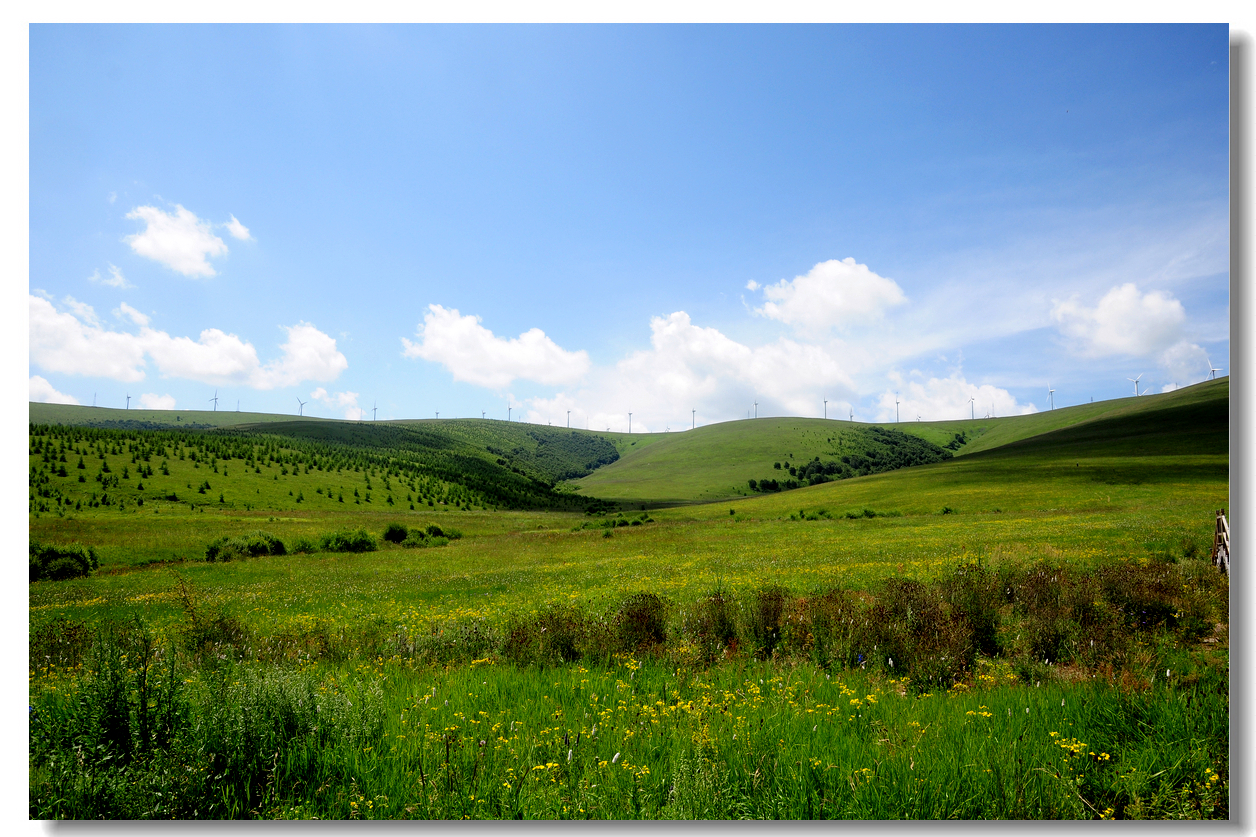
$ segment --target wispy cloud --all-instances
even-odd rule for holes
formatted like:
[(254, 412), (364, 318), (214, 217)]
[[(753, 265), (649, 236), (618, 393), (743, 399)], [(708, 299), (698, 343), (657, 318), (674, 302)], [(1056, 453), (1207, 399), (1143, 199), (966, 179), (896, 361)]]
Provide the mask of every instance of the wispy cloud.
[(232, 237), (243, 241), (254, 240), (250, 233), (249, 229), (239, 222), (232, 213), (229, 221), (224, 225)]
[(324, 387), (319, 387), (310, 393), (310, 398), (334, 409), (339, 409), (343, 411), (342, 415), (344, 419), (359, 421), (365, 418), (367, 414), (365, 410), (358, 405), (359, 393), (347, 391), (335, 393), (329, 393)]
[(168, 394), (163, 395), (159, 395), (155, 393), (144, 393), (139, 396), (139, 405), (142, 409), (161, 410), (173, 410), (176, 405), (176, 401), (174, 397)]

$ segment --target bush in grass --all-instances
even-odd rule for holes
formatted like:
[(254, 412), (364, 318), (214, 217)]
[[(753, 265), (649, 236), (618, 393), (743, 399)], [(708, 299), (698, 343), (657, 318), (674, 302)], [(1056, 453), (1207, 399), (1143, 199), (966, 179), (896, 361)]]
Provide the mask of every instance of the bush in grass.
[(31, 540), (28, 545), (29, 569), (29, 581), (50, 580), (62, 580), (86, 576), (100, 565), (95, 549), (77, 544), (63, 545), (49, 545)]
[(735, 650), (737, 645), (737, 604), (731, 592), (718, 588), (706, 597), (696, 602), (682, 622), (682, 630), (691, 638), (703, 661), (710, 663), (727, 649)]
[(1000, 647), (998, 636), (999, 620), (998, 576), (982, 564), (971, 562), (957, 567), (943, 583), (943, 594), (950, 607), (954, 616), (966, 622), (978, 650), (982, 653), (993, 656), (999, 653)]
[(378, 544), (374, 537), (362, 527), (352, 530), (341, 530), (323, 535), (319, 541), (319, 547), (321, 551), (332, 552), (351, 552), (355, 553), (373, 551), (377, 550)]
[(858, 655), (859, 638), (865, 621), (863, 604), (852, 591), (832, 589), (818, 595), (797, 599), (788, 618), (784, 644), (788, 651), (809, 657), (816, 664), (826, 669), (855, 667), (859, 664)]
[(922, 691), (949, 688), (972, 666), (975, 651), (971, 632), (964, 620), (952, 618), (946, 609), (939, 589), (910, 579), (889, 579), (884, 583), (868, 620), (867, 630), (862, 638), (864, 647), (861, 653), (888, 672), (910, 675), (913, 686)]
[[(593, 621), (584, 610), (572, 605), (551, 605), (534, 616), (517, 618), (508, 625), (502, 651), (505, 658), (519, 665), (565, 663), (577, 661), (590, 649), (590, 640), (594, 632)], [(605, 648), (605, 642), (592, 644)]]
[(407, 527), (396, 522), (387, 524), (382, 536), (384, 541), (399, 544), (405, 541), (409, 533)]
[(620, 606), (614, 620), (614, 627), (621, 649), (627, 651), (638, 651), (663, 645), (667, 639), (666, 624), (667, 606), (665, 601), (656, 594), (642, 592), (629, 595)]
[(282, 541), (266, 532), (256, 531), (247, 534), (229, 537), (223, 536), (210, 543), (206, 549), (206, 562), (225, 562), (237, 559), (262, 555), (286, 555), (286, 548)]
[(297, 536), (289, 540), (288, 549), (290, 554), (310, 554), (318, 551), (319, 545), (317, 541), (307, 536)]
[(792, 601), (791, 595), (786, 588), (774, 585), (760, 588), (755, 594), (743, 615), (747, 637), (757, 656), (763, 659), (770, 658), (780, 641), (788, 607)]

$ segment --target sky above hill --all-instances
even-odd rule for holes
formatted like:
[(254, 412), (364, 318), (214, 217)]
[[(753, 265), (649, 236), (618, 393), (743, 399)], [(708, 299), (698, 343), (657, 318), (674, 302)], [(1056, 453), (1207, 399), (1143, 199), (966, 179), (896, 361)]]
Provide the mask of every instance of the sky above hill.
[(1229, 372), (1228, 34), (1226, 25), (1153, 26), (589, 25), (254, 26), (208, 25), (31, 25), (29, 48), (29, 399), (183, 410), (223, 409), (371, 419), (486, 416), (605, 430), (672, 431), (756, 414), (913, 421), (1016, 414), (1133, 394), (1168, 390)]

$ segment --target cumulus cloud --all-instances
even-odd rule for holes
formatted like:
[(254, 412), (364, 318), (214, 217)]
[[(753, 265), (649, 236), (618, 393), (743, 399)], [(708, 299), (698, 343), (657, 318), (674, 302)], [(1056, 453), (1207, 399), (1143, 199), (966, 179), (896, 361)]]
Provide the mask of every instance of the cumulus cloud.
[(347, 391), (329, 394), (325, 388), (319, 387), (310, 393), (310, 398), (335, 409), (342, 409), (344, 418), (350, 420), (363, 420), (367, 414), (365, 410), (358, 405), (359, 393)]
[(248, 228), (238, 221), (232, 213), (229, 221), (224, 225), (232, 237), (241, 240), (247, 241), (253, 239)]
[(72, 396), (57, 391), (50, 382), (41, 376), (29, 376), (29, 401), (34, 402), (78, 405), (80, 403)]
[[(899, 286), (892, 280), (879, 276), (863, 264), (857, 264), (853, 258), (817, 263), (807, 274), (761, 287), (766, 303), (756, 313), (805, 330), (816, 332), (833, 327), (840, 328), (879, 319), (887, 309), (907, 301)], [(745, 286), (752, 291), (760, 287), (753, 280)]]
[(92, 275), (88, 277), (90, 281), (112, 287), (122, 289), (131, 289), (135, 287), (127, 281), (120, 268), (110, 264), (108, 269), (110, 274), (110, 278), (106, 279), (101, 277), (99, 270), (94, 270)]
[(154, 393), (144, 393), (139, 396), (139, 404), (142, 409), (161, 410), (174, 410), (176, 402), (174, 397), (168, 394), (162, 395), (158, 395)]
[(877, 401), (877, 422), (895, 422), (897, 401), (897, 417), (900, 422), (916, 421), (918, 416), (924, 421), (958, 420), (988, 415), (1001, 416), (1030, 414), (1039, 411), (1034, 404), (1021, 404), (1007, 390), (987, 384), (980, 385), (967, 382), (961, 374), (955, 373), (945, 378), (932, 377), (926, 381), (904, 381), (896, 375), (902, 386), (898, 392), (888, 390), (880, 395)]
[(1207, 379), (1211, 365), (1206, 351), (1196, 344), (1182, 340), (1165, 350), (1159, 357), (1159, 363), (1173, 383), (1174, 388), (1200, 382)]
[(30, 362), (49, 371), (104, 377), (133, 383), (145, 379), (148, 362), (152, 362), (163, 377), (185, 378), (215, 385), (240, 385), (264, 390), (293, 385), (305, 381), (332, 381), (349, 366), (345, 357), (336, 348), (335, 340), (307, 322), (283, 328), (287, 335), (279, 357), (263, 366), (254, 347), (239, 337), (216, 328), (204, 329), (197, 339), (172, 335), (149, 326), (147, 317), (124, 303), (116, 313), (128, 317), (139, 329), (138, 333), (107, 330), (92, 317), (59, 310), (48, 300), (28, 294)]
[(695, 325), (686, 311), (651, 319), (651, 347), (628, 355), (611, 369), (599, 370), (588, 387), (547, 398), (529, 399), (527, 421), (565, 423), (567, 409), (573, 409), (573, 426), (624, 431), (628, 429), (628, 412), (632, 410), (632, 432), (648, 432), (689, 427), (693, 419), (691, 410), (697, 409), (700, 424), (754, 411), (754, 401), (758, 402), (758, 415), (821, 415), (824, 397), (835, 399), (854, 396), (854, 382), (830, 348), (783, 339), (756, 348), (737, 342), (714, 328)]
[(1120, 355), (1143, 356), (1165, 351), (1180, 339), (1186, 312), (1180, 302), (1169, 294), (1159, 291), (1140, 293), (1135, 283), (1125, 283), (1108, 291), (1094, 307), (1085, 307), (1076, 296), (1056, 303), (1051, 312), (1052, 318), (1063, 335), (1073, 341), (1071, 346), (1077, 354), (1087, 357), (1099, 357)]
[(460, 311), (432, 303), (416, 333), (417, 343), (402, 337), (403, 356), (436, 362), (446, 367), (457, 380), (500, 391), (517, 378), (547, 385), (571, 384), (582, 378), (590, 367), (588, 353), (582, 350), (571, 352), (560, 347), (540, 329), (532, 328), (516, 338), (500, 338), (481, 325), (481, 318), (474, 315), (461, 316)]
[(143, 232), (127, 236), (123, 239), (137, 254), (157, 261), (186, 276), (197, 277), (211, 277), (217, 274), (208, 258), (226, 255), (228, 251), (226, 244), (213, 233), (210, 222), (202, 220), (181, 205), (176, 204), (174, 213), (168, 213), (154, 206), (141, 206), (126, 215), (128, 219), (145, 221), (146, 227)]

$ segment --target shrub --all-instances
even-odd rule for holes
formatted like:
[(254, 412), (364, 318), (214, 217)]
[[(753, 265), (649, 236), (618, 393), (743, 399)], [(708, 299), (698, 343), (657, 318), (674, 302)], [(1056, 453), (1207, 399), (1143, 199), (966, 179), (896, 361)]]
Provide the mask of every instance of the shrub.
[(944, 595), (952, 610), (954, 616), (966, 622), (978, 650), (987, 655), (996, 655), (1000, 649), (997, 632), (999, 625), (998, 577), (983, 565), (971, 562), (959, 566), (943, 584)]
[(407, 538), (409, 533), (407, 527), (396, 522), (387, 524), (382, 536), (384, 541), (399, 544), (403, 543)]
[(375, 551), (378, 547), (376, 540), (363, 527), (352, 530), (342, 530), (323, 535), (319, 541), (319, 546), (322, 551), (333, 552), (360, 552)]
[(692, 638), (703, 661), (711, 662), (727, 649), (735, 649), (737, 645), (736, 616), (736, 603), (732, 594), (718, 587), (711, 594), (695, 603), (691, 612), (685, 617), (682, 628)]
[(664, 644), (666, 640), (666, 602), (656, 594), (643, 592), (629, 595), (622, 603), (615, 617), (614, 626), (621, 648), (626, 651), (636, 651)]
[(73, 578), (84, 577), (99, 566), (98, 557), (93, 547), (84, 547), (78, 544), (62, 545), (46, 545), (36, 541), (30, 541), (28, 545), (29, 569), (29, 581), (50, 580), (62, 580)]
[(858, 666), (858, 642), (864, 621), (864, 608), (858, 598), (850, 591), (833, 589), (812, 597), (797, 599), (788, 620), (788, 629), (784, 642), (790, 651), (808, 656), (818, 665), (826, 669), (833, 667), (845, 668)]
[(782, 586), (766, 586), (757, 591), (751, 604), (745, 614), (745, 621), (748, 637), (758, 656), (765, 659), (771, 656), (780, 641), (783, 624), (791, 598), (789, 591)]
[(508, 626), (502, 652), (504, 657), (517, 664), (524, 665), (532, 663), (544, 665), (548, 664), (572, 662), (581, 658), (587, 649), (592, 631), (592, 621), (582, 609), (572, 605), (551, 605), (534, 616), (515, 618)]
[(262, 555), (285, 555), (286, 550), (282, 541), (266, 532), (256, 531), (248, 534), (231, 537), (223, 536), (210, 543), (206, 549), (206, 561), (211, 562), (220, 561), (224, 562), (240, 558), (251, 557)]
[(868, 658), (889, 671), (911, 675), (913, 685), (917, 690), (948, 689), (972, 664), (974, 652), (971, 632), (963, 620), (952, 619), (943, 608), (943, 601), (939, 590), (909, 579), (890, 579), (884, 583), (880, 597), (870, 616), (867, 634), (862, 638)]

